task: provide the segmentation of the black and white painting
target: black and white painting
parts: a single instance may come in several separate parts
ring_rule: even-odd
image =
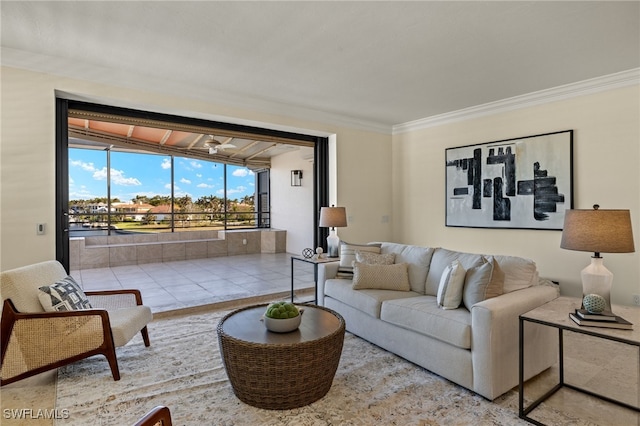
[[[446,149],[446,226],[459,227],[506,228],[562,230],[565,210],[571,209],[573,204],[572,158],[573,130],[558,132]]]

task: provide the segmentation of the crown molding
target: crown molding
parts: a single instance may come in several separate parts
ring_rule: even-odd
[[[398,134],[471,119],[494,114],[501,113],[548,103],[555,102],[609,90],[640,84],[640,68],[633,69],[560,86],[506,99],[433,116],[404,123],[393,126],[392,133]]]

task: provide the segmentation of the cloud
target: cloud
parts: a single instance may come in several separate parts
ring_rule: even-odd
[[[170,183],[168,183],[164,185],[164,188],[170,190],[171,190],[171,186],[172,187]],[[174,190],[179,190],[179,187],[176,185],[174,185]]]
[[[239,186],[235,188],[228,188],[227,191],[227,196],[229,197],[232,195],[246,192],[247,188],[243,186]],[[216,192],[219,194],[224,194],[224,190],[222,189]]]
[[[236,177],[240,177],[253,176],[254,174],[254,172],[248,169],[244,168],[240,168],[233,171],[232,175]]]
[[[202,168],[202,164],[196,161],[192,161],[188,164],[195,169],[197,169]]]
[[[79,167],[86,171],[92,172],[96,171],[95,167],[93,163],[89,163],[79,160],[72,160],[68,162],[70,165],[75,167]]]
[[[199,173],[198,174],[197,172],[196,177],[201,178],[202,178],[203,175]]]
[[[213,188],[214,186],[215,185],[210,185],[205,183],[201,183],[196,186],[199,188]]]
[[[167,169],[171,168],[171,162],[170,160],[165,158],[161,164],[161,168],[163,169]]]
[[[191,181],[185,178],[181,178],[180,181],[182,183],[187,184],[191,184]]]
[[[116,185],[127,186],[139,186],[143,184],[137,179],[133,177],[129,178],[124,176],[125,175],[124,171],[118,170],[112,168],[110,172],[111,181]],[[107,176],[107,168],[103,167],[102,169],[96,170],[93,174],[93,178],[97,180],[106,180]]]

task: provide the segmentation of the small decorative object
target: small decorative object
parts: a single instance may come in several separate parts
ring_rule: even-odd
[[[269,331],[280,333],[290,332],[295,330],[300,326],[303,310],[297,308],[293,303],[282,301],[272,303],[268,306],[263,318],[265,326]]]
[[[313,256],[314,252],[312,248],[304,248],[302,252],[303,257],[309,259],[307,258],[311,258]]]
[[[316,255],[313,257],[316,259],[321,259],[325,258],[324,251],[322,247],[317,247],[315,251]]]
[[[606,307],[606,302],[605,298],[599,295],[595,294],[589,294],[583,297],[583,305],[586,310],[591,313],[597,314],[603,312]]]

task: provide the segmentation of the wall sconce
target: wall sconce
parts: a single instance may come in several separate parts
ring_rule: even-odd
[[[303,176],[302,170],[292,170],[291,173],[291,186],[301,186],[301,180]]]

